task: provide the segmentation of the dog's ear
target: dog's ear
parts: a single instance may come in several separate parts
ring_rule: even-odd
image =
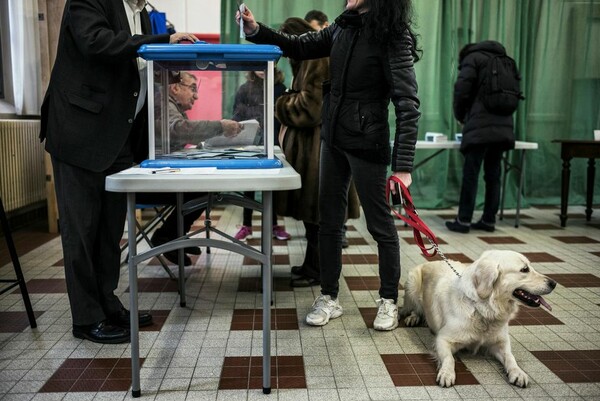
[[[480,299],[488,299],[492,293],[495,284],[499,277],[499,264],[493,260],[485,258],[480,258],[475,264],[474,272],[472,276],[473,284]]]

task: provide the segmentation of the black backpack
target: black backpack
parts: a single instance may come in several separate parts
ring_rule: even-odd
[[[483,72],[483,79],[481,85],[480,95],[485,108],[491,113],[499,115],[511,115],[516,111],[519,101],[525,99],[520,89],[520,83],[521,77],[516,66],[515,60],[506,55],[496,55],[490,57]]]

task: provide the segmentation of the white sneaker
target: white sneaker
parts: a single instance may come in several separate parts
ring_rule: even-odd
[[[313,326],[322,326],[328,323],[330,319],[338,318],[343,314],[343,310],[337,299],[333,300],[330,295],[319,295],[313,303],[311,312],[308,313],[306,317],[306,323]]]
[[[377,330],[387,331],[395,329],[398,325],[398,308],[392,299],[381,298],[376,301],[379,306],[377,314],[373,324],[374,329]]]

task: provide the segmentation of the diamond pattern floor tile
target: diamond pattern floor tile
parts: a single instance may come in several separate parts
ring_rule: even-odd
[[[262,277],[239,277],[238,291],[249,292],[262,292]],[[274,277],[272,284],[273,291],[293,291],[293,289],[290,285],[290,277]]]
[[[234,309],[230,330],[262,330],[263,324],[263,313],[262,309]],[[271,311],[271,330],[298,330],[297,312],[295,308],[273,308]]]
[[[262,357],[225,357],[225,359],[221,373],[218,388],[222,390],[247,389],[263,389],[262,368]],[[304,364],[302,356],[273,356],[271,359],[271,387],[274,389],[291,389],[306,388],[306,379],[304,371]]]
[[[26,329],[31,326],[28,318],[27,312],[0,312],[0,333],[19,333]],[[37,320],[44,312],[42,311],[34,311],[34,315]]]
[[[510,236],[499,236],[495,237],[491,236],[480,236],[479,239],[489,244],[522,244],[525,243],[517,238]]]
[[[64,392],[87,392],[110,391],[127,391],[131,385],[131,359],[127,358],[68,358],[41,388],[39,393]],[[139,364],[143,364],[144,360],[142,357]]]
[[[436,386],[437,368],[436,363],[429,354],[382,354],[381,356],[395,386],[401,387],[406,386]],[[456,385],[474,385],[479,383],[458,357],[455,358]]]
[[[567,244],[595,244],[600,243],[600,241],[597,240],[586,236],[555,236],[551,238]]]
[[[600,382],[600,350],[579,350],[577,351],[532,351],[532,354],[537,358],[545,365],[565,383],[585,383]]]
[[[66,285],[66,281],[63,279],[31,279],[26,282],[27,289],[29,294],[46,294],[51,293],[55,294],[67,292]],[[12,292],[14,294],[19,293],[20,295],[20,290],[18,287]]]
[[[600,278],[594,275],[590,274],[548,274],[548,276],[556,281],[563,286],[568,288],[589,287],[600,287]]]

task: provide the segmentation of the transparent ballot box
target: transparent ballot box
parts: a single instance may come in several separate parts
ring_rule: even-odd
[[[274,67],[282,52],[278,47],[269,45],[195,43],[191,44],[151,44],[142,46],[137,53],[147,61],[148,86],[149,142],[149,159],[142,163],[142,167],[196,167],[239,168],[273,168],[283,166],[274,154],[274,112]]]

